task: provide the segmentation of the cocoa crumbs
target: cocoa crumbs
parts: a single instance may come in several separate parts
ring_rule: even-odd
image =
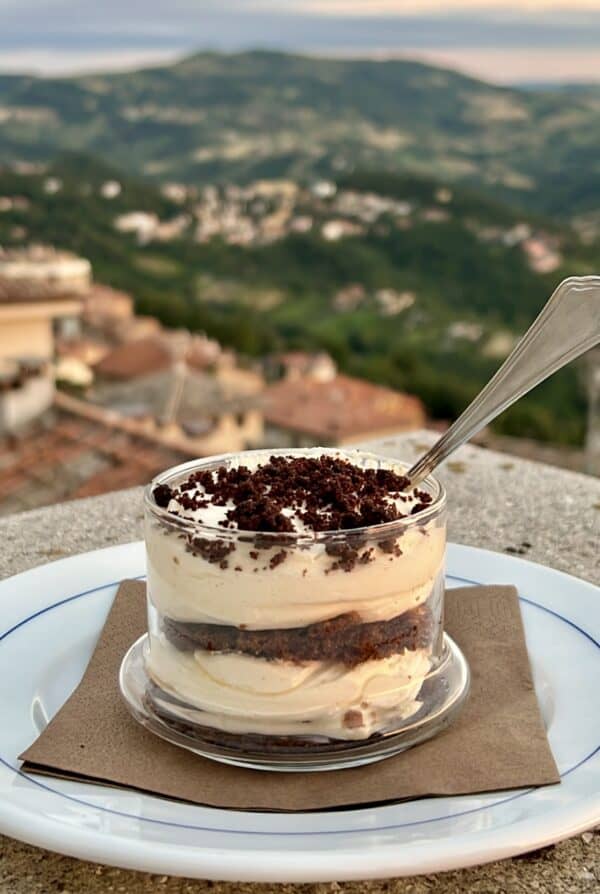
[[[287,552],[285,550],[281,550],[272,556],[269,562],[269,566],[272,570],[275,568],[283,562],[284,562],[287,556]]]
[[[174,498],[184,510],[192,512],[210,504],[227,508],[222,526],[233,525],[241,530],[282,533],[295,531],[288,510],[293,511],[304,527],[312,531],[348,530],[385,523],[404,517],[390,497],[400,495],[409,485],[409,479],[391,470],[362,468],[341,457],[290,457],[274,455],[253,470],[243,466],[195,472],[174,490],[165,485],[159,485],[152,491],[157,505],[165,506]],[[423,491],[414,491],[420,506],[431,502],[431,496]]]
[[[227,564],[223,565],[223,563],[231,552],[235,550],[235,544],[218,538],[214,539],[200,537],[188,536],[186,539],[186,551],[200,556],[210,563],[218,564],[222,567],[227,567]]]
[[[161,508],[167,508],[173,496],[173,491],[167,484],[161,484],[156,486],[152,492],[153,497],[157,505]]]
[[[184,517],[210,505],[223,507],[225,518],[218,522],[222,528],[253,532],[253,548],[249,553],[251,559],[258,561],[259,551],[288,545],[298,527],[312,532],[345,531],[344,543],[326,543],[326,552],[334,558],[327,571],[350,571],[358,564],[366,564],[375,559],[374,548],[360,552],[366,541],[363,534],[351,534],[355,529],[379,525],[407,517],[397,506],[412,498],[418,501],[409,511],[412,516],[427,508],[433,497],[423,489],[406,492],[409,482],[408,478],[389,469],[365,469],[343,458],[325,455],[318,457],[273,456],[253,470],[245,466],[196,471],[174,489],[162,483],[154,488],[153,497],[158,506],[165,509],[175,500],[179,511],[172,512]],[[216,538],[210,539],[184,534],[187,550],[224,569],[228,566],[228,556],[236,547],[230,540]],[[399,535],[376,543],[377,549],[396,557],[402,554],[398,541]],[[267,567],[274,569],[285,560],[287,553],[283,547],[270,560]]]
[[[360,564],[366,564],[372,561],[373,557],[374,549],[370,548],[361,554],[358,560]]]

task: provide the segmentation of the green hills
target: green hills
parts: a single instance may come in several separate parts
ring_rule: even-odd
[[[409,61],[328,60],[268,52],[250,52],[231,55],[203,52],[171,65],[124,73],[65,78],[0,76],[0,157],[6,159],[50,160],[64,149],[95,154],[130,172],[163,180],[244,182],[263,177],[291,177],[300,181],[322,176],[338,178],[360,169],[405,171],[471,185],[514,204],[565,217],[597,210],[600,203],[600,87],[576,91],[530,91],[498,87],[452,72]]]
[[[164,197],[158,185],[85,155],[71,154],[57,158],[44,173],[18,173],[9,165],[0,170],[0,196],[21,198],[0,213],[0,244],[43,241],[84,254],[91,259],[97,279],[132,292],[139,312],[155,315],[167,325],[204,330],[244,353],[256,356],[288,348],[329,350],[344,371],[421,395],[433,417],[448,419],[457,415],[495,369],[512,341],[525,329],[563,275],[592,271],[600,263],[600,245],[584,243],[567,223],[517,210],[485,193],[430,177],[360,170],[337,177],[337,196],[320,200],[308,189],[299,190],[294,214],[313,223],[307,232],[286,232],[273,241],[234,245],[219,236],[199,243],[196,230],[200,191],[178,205]],[[497,423],[499,431],[566,443],[581,443],[585,422],[585,399],[581,371],[575,367],[563,371],[506,414]],[[370,197],[386,197],[407,206],[398,218],[393,206],[372,221],[360,221],[351,234],[337,240],[324,237],[326,222],[341,217],[339,201],[345,196],[359,205]],[[144,243],[115,227],[116,218],[131,211],[145,211],[165,222],[179,217],[188,221],[176,236]],[[534,239],[558,248],[560,258],[552,272],[535,272],[524,248],[523,227]],[[102,184],[113,178],[121,184],[120,194],[109,199],[102,196]],[[59,181],[59,189],[48,191],[48,180]],[[257,199],[245,200],[250,208]]]

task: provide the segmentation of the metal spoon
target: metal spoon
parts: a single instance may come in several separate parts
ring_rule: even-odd
[[[566,278],[556,289],[532,325],[497,372],[462,414],[426,454],[419,459],[406,474],[412,485],[418,484],[452,453],[498,415],[550,375],[600,342],[600,275]]]

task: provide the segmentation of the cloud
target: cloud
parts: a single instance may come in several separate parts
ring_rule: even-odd
[[[370,53],[380,50],[483,48],[560,48],[572,50],[600,47],[600,0],[579,0],[567,7],[547,0],[523,0],[519,10],[513,3],[499,3],[492,0],[447,0],[443,4],[430,0],[259,0],[169,0],[168,5],[161,0],[19,0],[0,0],[0,49],[7,52],[31,50],[83,52],[90,51],[190,51],[202,48],[229,50],[263,47],[285,50],[346,51]]]
[[[553,12],[557,11],[570,15],[574,13],[592,10],[600,10],[600,0],[581,0],[557,2],[553,0],[522,0],[518,3],[498,0],[421,0],[286,0],[286,8],[299,12],[326,15],[355,15],[363,17],[376,15],[407,16],[425,13],[448,13],[454,11],[499,12],[503,14],[521,14],[525,12]],[[283,8],[280,0],[242,0],[238,5],[245,6],[251,5],[265,9],[274,10]]]

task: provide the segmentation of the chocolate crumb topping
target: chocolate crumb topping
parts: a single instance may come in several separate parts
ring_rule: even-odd
[[[213,539],[191,536],[187,538],[186,547],[186,551],[200,556],[210,563],[217,564],[222,568],[226,568],[228,564],[226,558],[231,552],[235,550],[235,544],[219,539]]]
[[[375,469],[363,468],[341,457],[325,455],[318,457],[295,457],[274,455],[253,470],[245,466],[195,472],[173,491],[165,485],[159,485],[153,492],[159,506],[174,498],[183,510],[194,511],[210,505],[226,507],[225,519],[218,523],[224,527],[267,533],[281,533],[284,542],[285,534],[296,531],[291,516],[295,516],[303,528],[317,532],[353,529],[377,525],[406,517],[398,508],[399,497],[410,498],[404,492],[409,485],[409,479],[389,469]],[[418,499],[419,510],[429,504],[433,498],[425,492],[414,490],[412,497]]]
[[[173,496],[173,491],[167,484],[160,484],[153,489],[152,494],[157,505],[161,508],[167,508]]]
[[[324,573],[341,569],[347,572],[352,571],[356,564],[367,564],[374,559],[374,549],[370,548],[361,553],[359,552],[359,548],[364,542],[364,538],[350,538],[349,542],[341,544],[327,544],[325,550],[327,554],[337,558]]]
[[[397,543],[397,538],[387,538],[387,539],[379,541],[377,545],[382,552],[392,554],[397,557],[403,554],[400,548]]]
[[[410,514],[414,515],[426,508],[428,504],[424,502],[420,502],[413,505]]]

